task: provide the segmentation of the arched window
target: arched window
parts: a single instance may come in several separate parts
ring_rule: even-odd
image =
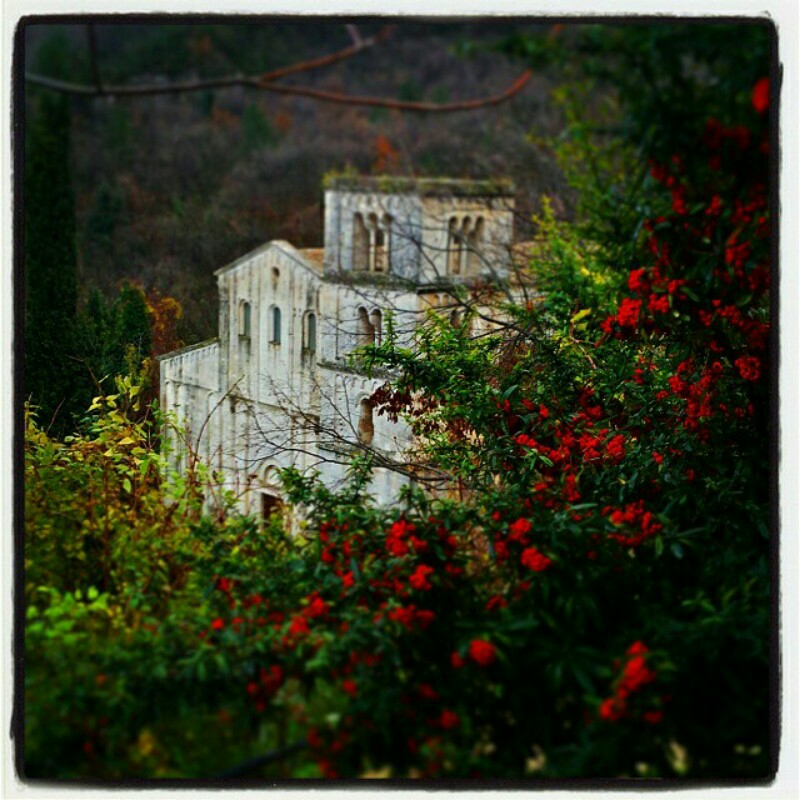
[[[484,221],[483,217],[478,217],[473,228],[468,234],[467,270],[472,273],[478,271],[480,267],[481,255],[481,250],[483,242],[484,228]]]
[[[249,302],[243,300],[240,302],[239,311],[239,336],[248,337],[251,335],[251,307]]]
[[[364,217],[360,212],[354,215],[352,265],[354,270],[377,272],[389,272],[391,265],[391,226],[393,221],[391,215],[385,214],[380,218],[373,212]]]
[[[447,272],[451,275],[458,275],[461,271],[461,264],[463,248],[463,241],[460,228],[456,217],[452,217],[449,222],[448,231],[447,266]]]
[[[369,232],[360,213],[356,213],[354,217],[353,240],[353,270],[367,270],[369,267],[369,255],[370,251]]]
[[[376,272],[383,272],[384,268],[386,252],[385,241],[385,232],[380,227],[376,227],[375,232],[375,247],[373,269]]]
[[[376,234],[375,271],[380,272],[391,272],[391,230],[393,219],[389,214],[384,214],[382,220],[382,228]]]
[[[462,275],[465,270],[468,252],[470,231],[471,229],[471,219],[467,216],[462,221],[460,231],[461,252],[460,271]]]
[[[376,271],[378,238],[380,236],[382,242],[382,232],[379,227],[376,213],[370,213],[367,218],[367,230],[369,239],[368,258],[368,271]]]
[[[273,306],[271,310],[271,321],[270,342],[277,345],[281,345],[281,311],[277,306]]]
[[[372,402],[368,399],[363,399],[360,403],[360,415],[358,429],[358,437],[360,442],[365,445],[369,445],[373,442],[374,434],[373,409]]]
[[[306,318],[305,345],[306,349],[310,352],[316,352],[317,322],[316,315],[312,312],[307,314]]]
[[[359,322],[359,331],[361,340],[360,344],[375,344],[375,328],[371,321],[366,309],[365,307],[359,307],[357,311]]]
[[[371,327],[372,343],[379,345],[381,344],[382,336],[382,314],[380,310],[376,309],[371,312],[369,319],[369,323]]]

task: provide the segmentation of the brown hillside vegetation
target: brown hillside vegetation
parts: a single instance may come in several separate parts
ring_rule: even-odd
[[[265,241],[281,237],[299,246],[319,246],[321,234],[321,182],[325,173],[349,168],[357,171],[461,177],[514,176],[522,220],[528,218],[543,191],[561,198],[565,210],[571,204],[558,169],[526,140],[532,129],[553,134],[561,122],[546,102],[551,86],[546,75],[536,74],[523,91],[500,105],[452,114],[423,114],[386,109],[331,104],[304,97],[266,94],[237,87],[181,94],[122,98],[75,98],[72,102],[73,183],[75,187],[80,279],[84,290],[94,285],[110,295],[122,279],[130,278],[179,300],[185,311],[182,334],[187,342],[202,339],[216,332],[216,296],[212,271]],[[239,25],[95,25],[98,70],[105,84],[160,83],[268,70],[347,48],[350,38],[343,22],[280,22]],[[330,67],[287,78],[286,85],[302,84],[316,90],[441,104],[495,95],[509,87],[524,66],[489,47],[516,29],[511,23],[435,24],[402,23],[376,46]],[[67,81],[90,80],[85,25],[29,27],[27,68]],[[367,23],[358,27],[360,37],[374,35],[381,26]]]

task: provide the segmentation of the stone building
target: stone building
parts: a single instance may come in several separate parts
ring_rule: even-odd
[[[479,282],[503,283],[509,277],[513,232],[513,193],[509,182],[340,177],[329,180],[324,191],[324,248],[298,249],[284,241],[271,241],[216,271],[219,291],[219,337],[160,357],[162,407],[175,412],[186,428],[186,441],[173,449],[178,466],[193,453],[217,471],[225,487],[234,491],[244,512],[269,514],[281,501],[274,470],[289,465],[318,471],[322,480],[332,488],[341,483],[353,454],[370,447],[381,464],[401,463],[412,441],[407,425],[374,414],[370,398],[387,376],[364,374],[351,359],[357,346],[380,341],[390,324],[399,341],[410,343],[413,331],[431,307],[457,318],[460,306],[452,301],[455,286]],[[408,477],[388,466],[376,467],[371,490],[378,502],[391,504]]]

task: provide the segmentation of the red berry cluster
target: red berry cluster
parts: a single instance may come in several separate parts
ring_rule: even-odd
[[[635,717],[632,700],[633,696],[639,694],[645,686],[652,683],[657,677],[655,671],[648,666],[649,649],[641,642],[637,641],[629,647],[626,653],[627,658],[615,682],[615,690],[614,695],[602,701],[599,708],[599,714],[602,719],[613,722],[626,718]],[[641,711],[641,718],[652,725],[661,721],[663,714],[660,709],[654,708]]]

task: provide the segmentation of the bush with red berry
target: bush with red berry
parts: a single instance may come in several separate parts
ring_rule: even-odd
[[[378,508],[369,500],[370,460],[355,461],[349,485],[337,493],[295,470],[283,473],[287,498],[304,512],[299,532],[290,537],[277,521],[263,529],[248,519],[205,517],[197,493],[203,474],[160,484],[165,463],[140,429],[133,446],[125,417],[100,416],[93,437],[58,446],[32,424],[28,431],[26,485],[31,569],[26,708],[29,764],[38,777],[213,776],[242,764],[263,777],[625,777],[762,778],[770,774],[770,387],[773,376],[770,317],[769,97],[763,41],[729,51],[738,60],[711,95],[706,72],[686,61],[667,89],[695,88],[708,103],[670,106],[681,121],[670,129],[637,127],[639,177],[620,167],[631,162],[630,136],[598,143],[581,127],[559,152],[592,167],[574,173],[585,204],[576,222],[558,221],[546,206],[540,218],[540,243],[524,276],[538,285],[535,301],[494,303],[499,324],[490,335],[470,337],[470,317],[487,304],[487,286],[458,297],[466,306],[463,324],[429,320],[412,351],[396,347],[392,335],[365,352],[364,369],[389,368],[397,377],[374,396],[376,414],[403,415],[421,436],[415,459],[451,480],[436,493],[410,488],[397,508]],[[689,41],[640,28],[639,61]],[[59,507],[65,483],[93,497],[93,513],[80,520],[77,506]],[[714,64],[724,48],[714,28],[693,55]],[[597,39],[609,59],[620,56],[611,35]],[[139,472],[145,452],[155,467]]]

